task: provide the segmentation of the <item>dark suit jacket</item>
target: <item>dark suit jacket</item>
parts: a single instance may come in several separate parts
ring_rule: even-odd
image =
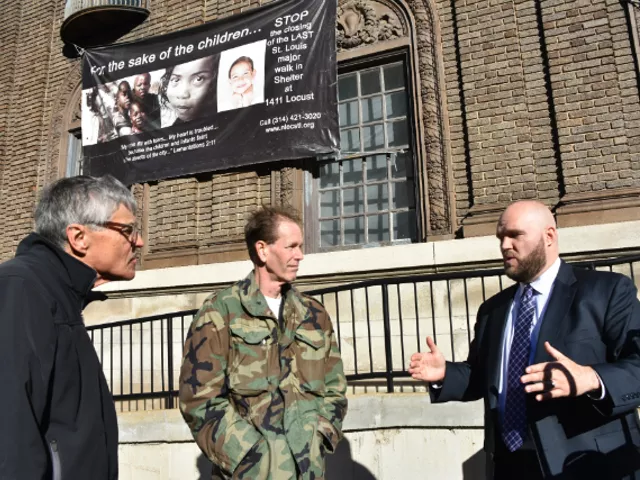
[[[630,279],[620,274],[579,269],[562,262],[540,329],[534,363],[553,361],[544,348],[545,341],[579,364],[593,366],[606,387],[606,398],[600,401],[584,396],[538,402],[529,397],[527,408],[529,431],[546,478],[587,478],[618,479],[637,471],[640,479],[640,458],[637,447],[640,443],[640,430],[638,425],[636,409],[640,403],[640,303],[637,299],[635,287]],[[516,284],[481,304],[475,328],[475,336],[466,362],[447,362],[445,378],[441,389],[431,389],[432,402],[485,400],[485,451],[495,452],[496,441],[501,441],[498,416],[498,392],[503,335],[508,313],[517,289]]]

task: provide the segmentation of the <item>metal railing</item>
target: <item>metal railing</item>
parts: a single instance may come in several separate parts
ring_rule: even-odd
[[[352,384],[372,382],[381,386],[388,392],[396,391],[401,383],[413,384],[407,372],[409,355],[423,349],[425,335],[432,335],[447,358],[454,361],[466,358],[471,340],[475,315],[480,304],[512,283],[504,274],[501,268],[372,280],[305,292],[320,300],[331,315],[336,332],[348,381]],[[178,392],[178,374],[182,358],[183,341],[197,309],[174,313],[87,327],[115,399],[120,402],[142,401],[144,410],[148,408],[147,402],[151,402],[151,408],[174,408]],[[635,281],[640,262],[640,256],[636,256],[573,264],[586,268],[610,270],[625,274]]]

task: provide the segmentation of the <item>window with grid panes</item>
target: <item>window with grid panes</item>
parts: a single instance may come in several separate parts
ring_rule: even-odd
[[[341,160],[321,165],[318,182],[320,250],[339,247],[416,241],[416,220],[413,157],[410,144],[408,98],[404,63],[401,61],[338,75],[338,95],[341,141]]]

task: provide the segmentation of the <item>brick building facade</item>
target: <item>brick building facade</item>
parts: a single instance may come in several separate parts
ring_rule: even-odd
[[[401,243],[414,243],[491,234],[499,211],[511,200],[536,197],[555,209],[560,227],[640,220],[640,120],[637,9],[630,3],[609,0],[541,1],[339,0],[337,27],[342,140],[356,153],[339,162],[298,161],[133,185],[142,213],[139,220],[147,242],[141,261],[142,269],[213,263],[247,258],[241,237],[246,212],[265,202],[288,203],[304,212],[308,253]],[[66,173],[77,149],[80,91],[80,61],[63,58],[59,30],[64,14],[64,0],[3,2],[0,62],[0,175],[0,259],[10,258],[19,240],[32,228],[32,210],[40,188]],[[252,1],[152,0],[150,18],[123,40],[133,40],[167,33],[242,12],[260,4]],[[359,112],[353,119],[344,117],[352,105]]]
[[[164,390],[167,369],[167,389],[175,389],[187,318],[168,323],[165,314],[199,307],[206,296],[245,275],[250,269],[241,232],[247,212],[264,203],[289,203],[304,215],[306,255],[297,284],[301,289],[419,273],[446,273],[419,283],[336,294],[323,300],[337,327],[346,373],[404,371],[411,352],[423,342],[424,335],[433,335],[448,359],[466,358],[474,314],[482,301],[508,284],[502,276],[451,279],[450,272],[499,265],[499,249],[493,236],[498,213],[513,199],[538,198],[554,209],[559,223],[561,252],[567,260],[622,255],[640,252],[640,77],[638,69],[640,7],[624,0],[338,0],[337,41],[339,107],[343,156],[341,161],[299,160],[133,185],[145,246],[135,280],[104,285],[109,301],[92,304],[83,312],[86,324],[103,330],[91,334],[114,395]],[[80,131],[81,63],[64,57],[59,32],[64,16],[65,0],[3,0],[0,57],[0,262],[11,257],[19,241],[30,231],[37,194],[50,181],[77,171]],[[432,478],[483,478],[482,405],[448,405],[426,408],[423,395],[351,396],[343,448],[349,461],[335,469],[352,479],[367,465],[380,478],[393,478],[399,470],[417,477],[427,471]],[[211,467],[195,445],[177,411],[127,413],[123,411],[158,407],[160,399],[120,402],[120,478],[206,478]],[[250,0],[150,0],[151,17],[122,41],[164,34],[245,11],[261,4]],[[366,392],[379,392],[379,377],[350,387]],[[637,260],[614,266],[631,277],[640,264]],[[119,320],[158,315],[137,326]]]

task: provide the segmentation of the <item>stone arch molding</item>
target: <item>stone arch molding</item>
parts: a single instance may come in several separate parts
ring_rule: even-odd
[[[427,235],[450,235],[453,231],[453,220],[449,158],[444,121],[445,87],[442,80],[443,62],[440,44],[440,29],[435,9],[430,0],[339,0],[337,14],[336,37],[338,52],[347,52],[357,55],[359,49],[378,46],[382,52],[385,48],[385,43],[391,45],[393,41],[404,39],[409,47],[410,53],[415,116],[418,172],[421,177],[422,193],[423,228]]]
[[[72,124],[81,122],[81,100],[82,96],[81,73],[81,62],[77,60],[68,70],[54,97],[52,104],[51,116],[48,131],[48,143],[46,151],[46,159],[42,162],[45,166],[45,171],[41,177],[40,188],[60,177],[66,164],[68,140],[68,131]]]

